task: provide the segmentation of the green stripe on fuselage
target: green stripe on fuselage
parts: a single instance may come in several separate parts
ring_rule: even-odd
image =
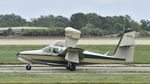
[[[89,54],[84,54],[84,58],[88,58],[97,59],[110,60],[123,60],[124,61],[126,59],[114,58],[108,57],[100,56]]]
[[[68,62],[66,61],[60,61],[48,60],[43,60],[35,59],[33,60],[43,62],[47,63],[51,63],[58,64],[67,65]],[[80,62],[79,65],[83,65],[84,63],[84,65],[89,64],[96,64],[98,63],[86,62]],[[76,64],[77,64],[77,63],[76,62]]]

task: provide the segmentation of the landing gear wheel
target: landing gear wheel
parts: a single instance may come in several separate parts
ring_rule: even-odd
[[[29,63],[26,67],[26,70],[31,70],[31,65]]]
[[[71,71],[75,71],[76,69],[76,65],[75,67],[74,63],[70,62],[68,62],[68,66],[65,68],[68,69]]]

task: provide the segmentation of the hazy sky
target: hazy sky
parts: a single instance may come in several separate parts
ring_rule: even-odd
[[[87,13],[92,12],[96,13],[102,16],[108,16],[121,15],[125,15],[127,14],[131,16],[133,20],[139,21],[142,19],[146,19],[150,20],[150,0],[0,0],[0,14],[9,14],[14,13],[21,16],[29,21],[31,18],[38,17],[41,15],[47,15],[51,14],[57,16],[57,15],[61,15],[66,17],[70,17],[71,15],[71,14],[79,12]]]

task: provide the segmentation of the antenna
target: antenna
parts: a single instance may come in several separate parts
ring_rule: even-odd
[[[124,22],[123,27],[123,31],[121,37],[117,46],[114,52],[114,54],[115,54],[121,42],[123,37],[126,30],[126,18],[124,16],[123,20]]]
[[[123,27],[123,31],[127,30],[126,29],[126,18],[124,16],[123,20],[124,22]]]

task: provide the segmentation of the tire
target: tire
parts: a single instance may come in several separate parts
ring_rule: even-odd
[[[76,66],[71,62],[69,64],[69,68],[67,68],[71,71],[75,71],[76,70]]]
[[[69,68],[70,67],[66,66],[66,69],[69,70]]]
[[[26,70],[31,70],[31,66],[29,64],[26,66]]]

